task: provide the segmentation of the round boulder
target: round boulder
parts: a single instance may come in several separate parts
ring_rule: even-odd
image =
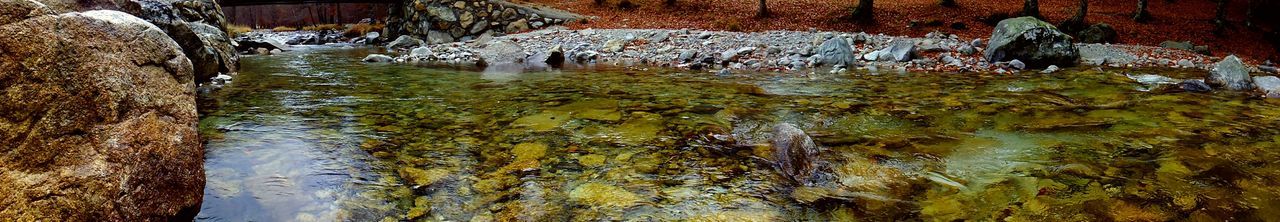
[[[984,54],[985,58],[991,62],[1003,62],[1016,59],[1022,61],[1030,68],[1042,68],[1052,65],[1074,65],[1079,56],[1079,52],[1072,42],[1072,38],[1051,25],[1033,17],[1020,17],[1002,20],[996,25]]]

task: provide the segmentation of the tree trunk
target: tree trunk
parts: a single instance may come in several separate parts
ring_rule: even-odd
[[[664,3],[665,5],[670,6],[674,5],[676,4],[676,0],[665,0]]]
[[[603,5],[605,2],[605,0],[594,0],[594,3],[597,5]]]
[[[759,17],[767,17],[771,14],[767,7],[766,0],[759,0],[759,5],[758,10],[756,16]]]
[[[1220,34],[1224,33],[1227,25],[1226,16],[1226,10],[1227,0],[1218,0],[1216,10],[1216,15],[1214,21],[1216,27],[1214,31],[1216,34]]]
[[[1042,18],[1038,5],[1038,0],[1024,0],[1023,16],[1030,16],[1038,18]]]
[[[1060,28],[1069,32],[1075,32],[1083,29],[1087,26],[1086,15],[1087,17],[1088,0],[1080,0],[1079,3],[1078,9],[1075,15],[1062,23],[1059,28]]]
[[[1146,22],[1149,18],[1150,16],[1147,10],[1148,0],[1138,0],[1138,6],[1134,16],[1133,19],[1138,22]]]
[[[942,6],[949,7],[957,6],[955,0],[940,0],[939,4]]]
[[[852,19],[860,21],[869,21],[874,19],[873,12],[874,11],[873,6],[873,0],[859,0],[859,4],[855,8],[852,13]]]

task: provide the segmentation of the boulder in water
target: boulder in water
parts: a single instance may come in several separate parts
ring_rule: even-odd
[[[816,168],[815,163],[818,152],[818,147],[805,132],[788,123],[783,123],[774,127],[773,132],[772,144],[774,149],[773,156],[775,162],[774,167],[780,174],[794,182],[802,184],[808,184]]]
[[[1216,63],[1211,71],[1209,76],[1206,80],[1207,83],[1213,86],[1227,88],[1225,89],[1240,91],[1253,89],[1252,80],[1249,75],[1249,70],[1240,59],[1233,55],[1231,55]]]
[[[385,63],[394,61],[394,58],[391,57],[386,55],[378,54],[371,54],[362,59],[363,62],[374,63]]]
[[[105,10],[53,15],[42,4],[25,1],[0,1],[0,73],[0,93],[0,138],[0,203],[0,219],[21,221],[191,221],[199,210],[205,183],[202,149],[196,127],[198,120],[195,102],[195,81],[191,62],[184,54],[180,45],[153,24],[127,13]]]
[[[1192,79],[1188,80],[1184,80],[1178,84],[1181,89],[1185,91],[1192,92],[1208,92],[1212,91],[1212,87],[1211,87],[1204,81],[1200,79]]]
[[[984,52],[985,58],[990,62],[1002,62],[1016,59],[1022,61],[1030,68],[1042,68],[1051,65],[1074,65],[1080,55],[1078,50],[1074,45],[1070,36],[1063,33],[1050,24],[1032,17],[1020,17],[1002,20],[997,24],[990,38],[989,45]]]
[[[1280,98],[1280,78],[1273,76],[1258,76],[1252,78],[1258,92],[1260,92],[1264,97],[1269,98]]]

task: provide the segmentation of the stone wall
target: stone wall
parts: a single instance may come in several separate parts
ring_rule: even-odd
[[[357,23],[365,19],[384,20],[387,16],[388,9],[393,4],[375,3],[309,3],[305,4],[248,5],[244,6],[224,6],[223,10],[232,24],[245,25],[257,28],[271,28],[279,26],[297,27],[320,24],[348,24]]]
[[[543,7],[517,4],[498,0],[405,0],[402,5],[394,6],[390,9],[386,32],[393,35],[388,37],[393,38],[401,34],[409,34],[421,37],[431,44],[459,41],[466,41],[488,33],[495,36],[507,33],[514,33],[551,26],[579,19],[578,15]]]

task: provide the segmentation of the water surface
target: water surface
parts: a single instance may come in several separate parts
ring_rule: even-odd
[[[724,77],[705,72],[616,68],[573,68],[520,73],[357,62],[373,49],[317,49],[243,58],[241,74],[230,87],[205,97],[201,128],[206,139],[208,183],[201,221],[345,220],[356,221],[587,221],[610,220],[665,221],[887,220],[1146,221],[1177,220],[1279,220],[1280,160],[1280,103],[1227,92],[1200,94],[1140,85],[1126,78],[1124,72],[1153,72],[1176,77],[1194,77],[1199,73],[1168,70],[1109,70],[1077,68],[1054,74],[1019,74],[859,73],[839,74],[745,73]],[[807,185],[794,184],[775,173],[772,163],[771,128],[787,122],[807,132],[819,145],[817,181]]]

